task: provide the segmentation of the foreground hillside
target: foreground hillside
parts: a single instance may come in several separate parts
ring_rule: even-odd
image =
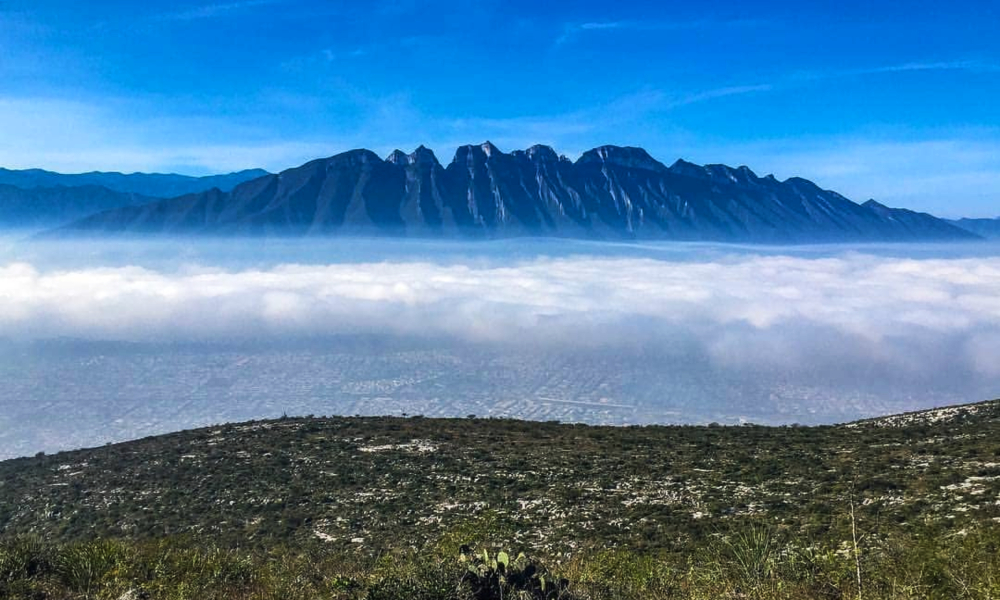
[[[88,217],[65,228],[61,233],[313,235],[378,233],[396,235],[498,237],[523,235],[623,239],[713,240],[734,242],[801,243],[867,241],[971,240],[979,237],[930,215],[886,207],[873,202],[860,205],[800,177],[779,181],[771,176],[759,177],[746,167],[700,166],[680,160],[668,168],[640,148],[604,146],[590,150],[574,162],[543,145],[505,154],[489,143],[459,147],[450,163],[441,165],[432,151],[422,146],[409,155],[397,150],[384,159],[367,150],[354,150],[242,183],[228,193],[216,189],[137,207],[120,208]]]
[[[479,598],[997,598],[1000,587],[1000,401],[881,418],[837,427],[602,427],[483,419],[303,418],[218,426],[88,450],[0,462],[0,598]]]
[[[852,496],[866,516],[897,525],[929,524],[949,532],[1000,517],[1000,402],[832,427],[607,427],[485,419],[307,418],[225,425],[92,449],[0,462],[0,533],[32,533],[67,541],[104,535],[142,539],[189,533],[224,544],[314,543],[329,548],[379,550],[401,542],[417,546],[446,532],[459,523],[492,515],[510,527],[515,543],[542,553],[568,552],[594,542],[641,548],[676,549],[745,522],[762,519],[803,537],[823,535],[838,527]]]

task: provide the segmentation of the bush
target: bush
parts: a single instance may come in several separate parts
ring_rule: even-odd
[[[134,560],[134,554],[128,546],[121,542],[110,540],[72,544],[62,548],[55,553],[54,570],[59,580],[68,590],[81,593],[86,597],[94,596],[99,589],[115,587],[115,580],[123,577]]]
[[[856,599],[858,595],[853,549],[835,536],[808,541],[785,541],[772,526],[759,523],[735,528],[706,547],[675,553],[646,553],[622,548],[581,551],[574,556],[543,560],[486,549],[448,555],[436,550],[433,542],[424,550],[400,549],[372,558],[356,551],[329,552],[318,548],[297,547],[247,551],[214,547],[192,539],[168,539],[142,544],[114,539],[59,545],[21,537],[0,542],[0,598],[16,600],[307,600],[318,598],[337,600],[695,600],[755,599],[762,600]],[[966,600],[1000,597],[1000,526],[990,523],[958,533],[929,528],[899,530],[867,540],[861,558],[865,600],[928,599]]]

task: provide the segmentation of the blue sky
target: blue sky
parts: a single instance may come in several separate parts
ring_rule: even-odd
[[[701,163],[747,164],[761,175],[804,176],[861,202],[868,198],[945,215],[1000,216],[1000,11],[993,2],[717,2],[713,3],[468,1],[316,2],[301,0],[221,0],[214,2],[0,0],[0,166],[62,170],[157,170],[198,174],[261,166],[274,171],[359,146],[383,153],[427,144],[446,162],[457,145],[491,140],[505,151],[545,142],[571,157],[600,144],[640,145],[668,164],[681,157]]]

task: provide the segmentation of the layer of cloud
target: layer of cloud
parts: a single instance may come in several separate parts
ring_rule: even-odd
[[[687,348],[725,368],[815,370],[845,378],[855,369],[924,378],[934,371],[944,377],[1000,378],[995,359],[1000,337],[1000,258],[914,260],[852,254],[816,259],[781,256],[734,256],[712,261],[683,262],[640,258],[573,257],[535,259],[509,267],[476,260],[454,265],[431,262],[382,262],[324,265],[284,265],[256,271],[190,267],[180,271],[160,271],[137,267],[44,270],[24,262],[0,266],[0,338],[74,337],[138,341],[259,339],[356,333],[424,335],[467,341],[585,346],[614,348],[625,343]]]

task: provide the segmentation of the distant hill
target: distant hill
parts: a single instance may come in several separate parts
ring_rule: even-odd
[[[872,202],[860,205],[799,177],[780,181],[771,176],[759,177],[746,167],[700,166],[680,160],[668,168],[640,148],[607,146],[592,149],[573,162],[544,145],[505,154],[489,142],[459,147],[448,166],[441,165],[432,151],[422,146],[409,155],[397,150],[384,159],[367,150],[354,150],[240,184],[230,192],[211,190],[137,207],[122,208],[95,215],[72,224],[61,233],[122,233],[290,235],[375,234],[450,237],[554,236],[614,239],[658,239],[780,243],[948,240],[977,239],[976,235],[927,214],[891,208]]]
[[[517,539],[526,547],[552,554],[584,547],[674,548],[709,538],[740,523],[771,521],[801,540],[829,534],[831,523],[842,522],[852,493],[865,523],[880,521],[902,528],[931,525],[952,532],[1000,517],[1000,462],[1000,400],[834,426],[813,427],[709,426],[604,427],[498,419],[360,418],[293,418],[214,426],[97,448],[0,462],[0,537],[25,533],[53,540],[70,541],[102,536],[148,539],[187,533],[228,545],[316,544],[331,549],[361,549],[374,554],[401,544],[418,548],[474,519],[492,518],[520,533]]]
[[[132,193],[117,192],[101,186],[93,185],[70,187],[65,186],[25,189],[9,185],[0,184],[0,227],[19,228],[55,227],[100,211],[153,202],[155,198]]]
[[[987,239],[1000,239],[1000,217],[995,218],[965,218],[954,220],[948,222],[953,225]]]
[[[0,183],[27,189],[58,187],[101,186],[117,192],[136,194],[156,198],[170,198],[186,194],[202,192],[215,188],[228,191],[240,183],[266,175],[268,171],[253,169],[226,174],[197,177],[173,174],[144,173],[92,172],[77,174],[63,174],[39,169],[19,170],[0,169]]]

